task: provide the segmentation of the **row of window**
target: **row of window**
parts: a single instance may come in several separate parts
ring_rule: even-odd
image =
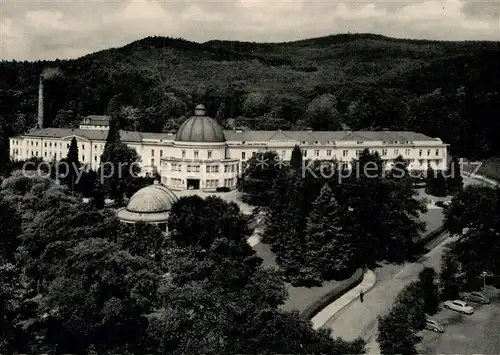
[[[194,159],[199,159],[199,151],[194,149],[193,154]],[[213,151],[209,150],[207,152],[207,159],[211,159],[212,157],[212,152]],[[184,150],[182,150],[181,153],[182,158],[185,159],[186,157],[186,151]],[[162,156],[162,151],[160,151],[160,156]],[[152,150],[152,155],[154,154],[154,150]]]
[[[206,188],[217,188],[219,185],[219,180],[206,180]]]
[[[177,178],[171,178],[170,181],[171,181],[171,185],[174,186],[181,186],[183,182],[181,179]]]
[[[230,178],[228,179],[224,179],[224,187],[233,187],[235,182],[235,179],[234,178]]]

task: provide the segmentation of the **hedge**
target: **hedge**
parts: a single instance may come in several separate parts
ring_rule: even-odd
[[[302,311],[300,315],[305,319],[311,319],[322,310],[331,303],[353,288],[360,284],[363,279],[364,269],[360,268],[349,278],[345,280],[338,286],[310,305],[306,309]]]
[[[361,267],[348,279],[343,281],[341,285],[338,286],[313,303],[300,313],[304,319],[311,319],[327,306],[331,303],[339,298],[344,294],[355,287],[360,284],[363,279],[364,271]],[[428,243],[433,241],[447,230],[445,228],[442,226],[430,232],[416,242],[417,245],[423,247]]]
[[[419,240],[415,242],[417,246],[420,246],[425,247],[425,243],[426,244],[432,241],[439,236],[445,232],[446,232],[446,228],[442,226],[430,232],[423,237],[419,239]]]

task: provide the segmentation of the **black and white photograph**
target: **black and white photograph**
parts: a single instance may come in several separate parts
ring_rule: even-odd
[[[42,354],[47,355],[335,355],[500,354],[500,0],[469,0],[0,0],[0,355]]]

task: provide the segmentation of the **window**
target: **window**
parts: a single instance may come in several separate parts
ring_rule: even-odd
[[[439,149],[436,149],[435,151],[435,155],[438,156],[439,156]]]
[[[63,153],[59,152],[59,158],[62,158],[62,154]]]
[[[69,144],[67,144],[67,148],[69,149]]]
[[[47,152],[44,152],[44,156],[47,157]]]
[[[194,153],[194,159],[198,159],[199,155],[199,151],[197,150],[195,150]]]
[[[154,158],[151,158],[151,166],[154,166]]]
[[[211,159],[212,157],[212,151],[210,150],[208,151],[207,152],[207,159]]]
[[[256,152],[252,152],[252,156],[255,156],[256,154]]]
[[[38,151],[37,152],[36,150],[35,155],[38,156]]]
[[[411,142],[407,140],[406,142],[405,140],[405,144],[409,144]]]
[[[47,142],[46,143],[45,141],[44,146],[47,147]]]
[[[151,156],[154,157],[154,149],[151,149]]]
[[[246,155],[245,152],[243,152],[241,153],[242,159],[243,160],[245,160],[246,156],[245,158]]]
[[[211,169],[210,171],[211,167],[210,165],[206,165],[206,172],[209,173],[210,173]]]
[[[410,155],[411,151],[410,149],[405,149],[405,155]]]
[[[49,147],[52,147],[52,142],[50,142],[49,145]]]
[[[397,149],[394,150],[394,155],[397,156],[399,155],[399,150]]]
[[[419,156],[422,156],[422,149],[419,149]]]
[[[97,149],[97,145],[94,145],[94,149],[98,150]]]
[[[382,156],[386,156],[387,154],[387,149],[382,149]]]
[[[187,172],[192,172],[192,165],[187,165]]]
[[[236,165],[232,164],[234,165],[231,165],[231,172],[235,172],[236,170]]]
[[[94,161],[97,162],[97,156],[94,156]]]
[[[183,160],[186,156],[186,151],[184,150],[183,149],[181,153],[182,155]]]
[[[282,150],[282,155],[281,153],[283,159],[284,157],[285,159],[286,153],[286,151],[284,150]]]
[[[430,156],[431,151],[429,148],[427,151],[427,156]]]
[[[343,150],[343,157],[347,157],[348,153],[348,150]]]
[[[82,155],[82,161],[85,161],[85,157],[86,156]]]
[[[31,154],[31,156],[34,156],[34,151],[32,149]]]
[[[327,150],[326,152],[327,156],[331,156],[331,150]]]
[[[307,157],[307,150],[303,150],[303,156],[306,157]]]
[[[394,144],[398,144],[399,143],[396,139],[394,142]]]
[[[164,156],[163,155],[163,150],[160,150],[160,157]]]
[[[319,155],[319,150],[315,150],[315,153],[314,153],[317,158]]]
[[[38,142],[37,140],[36,145],[38,148]]]
[[[82,150],[84,150],[85,146],[85,145],[82,144]]]
[[[230,171],[230,166],[228,165],[224,165],[224,172],[226,173]]]
[[[31,146],[33,146],[33,141],[31,141]]]

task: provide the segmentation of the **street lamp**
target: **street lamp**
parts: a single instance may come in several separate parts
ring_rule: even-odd
[[[485,279],[488,274],[486,271],[483,271],[481,274],[483,281],[483,290],[484,290],[486,285],[485,280]]]

